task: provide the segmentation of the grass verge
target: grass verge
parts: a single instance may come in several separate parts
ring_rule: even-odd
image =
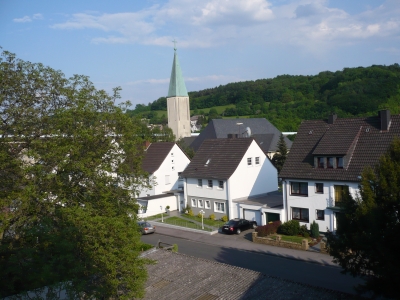
[[[166,223],[172,225],[189,228],[207,231],[211,231],[212,230],[206,227],[203,229],[202,230],[201,225],[199,225],[193,222],[185,220],[181,218],[177,217],[170,217],[166,219],[165,218],[164,223]]]
[[[220,227],[226,223],[220,220],[212,220],[208,218],[203,218],[203,223],[210,226],[219,228]],[[186,214],[181,216],[198,222],[201,223],[201,218],[200,218],[196,216],[191,216]]]

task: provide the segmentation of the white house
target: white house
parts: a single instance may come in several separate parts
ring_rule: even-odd
[[[379,116],[374,117],[339,119],[334,115],[330,115],[328,120],[316,120],[304,121],[301,125],[286,161],[280,174],[283,184],[283,201],[285,209],[285,220],[295,219],[308,226],[314,221],[318,222],[320,231],[335,231],[337,218],[341,212],[340,203],[344,191],[348,190],[354,197],[359,192],[358,187],[363,169],[367,166],[373,167],[378,163],[379,159],[387,150],[395,136],[400,137],[400,115],[390,116],[389,110],[379,111]]]
[[[213,213],[217,219],[227,215],[229,219],[240,217],[255,221],[259,224],[265,224],[266,220],[263,214],[271,212],[279,215],[283,214],[282,195],[267,195],[278,189],[277,171],[270,160],[253,138],[234,138],[230,139],[210,139],[204,141],[189,165],[182,174],[185,179],[184,197],[186,202],[190,205],[194,213],[198,214],[203,209],[206,218]],[[268,203],[274,203],[270,207]]]
[[[149,175],[149,179],[150,189],[143,189],[138,195],[137,200],[142,209],[139,213],[140,218],[157,214],[161,211],[165,211],[166,206],[170,206],[170,210],[177,210],[183,200],[183,180],[179,175],[186,167],[189,164],[190,160],[187,156],[177,144],[173,142],[159,142],[150,144],[145,151],[145,155],[142,162],[142,167]]]

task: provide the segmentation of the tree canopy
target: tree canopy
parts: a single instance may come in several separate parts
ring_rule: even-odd
[[[278,143],[278,147],[277,151],[274,155],[272,159],[273,164],[274,164],[278,171],[278,173],[280,172],[284,164],[287,157],[288,152],[287,150],[287,146],[285,142],[283,134],[281,134]]]
[[[379,109],[390,109],[393,114],[400,113],[400,65],[396,63],[390,66],[374,65],[369,67],[347,68],[334,72],[326,71],[310,76],[303,76],[281,75],[271,79],[260,79],[253,81],[236,82],[198,91],[189,92],[191,110],[202,109],[230,105],[219,115],[214,114],[211,118],[240,116],[265,117],[281,131],[296,131],[302,120],[326,118],[330,113],[335,112],[341,117],[375,115]],[[159,121],[153,115],[154,111],[167,111],[166,98],[162,97],[148,105],[139,105],[130,113],[135,114],[148,115],[153,124]]]
[[[395,139],[386,154],[382,156],[376,168],[368,167],[363,171],[359,195],[353,199],[349,193],[345,195],[337,223],[336,235],[331,232],[327,235],[330,253],[343,268],[345,273],[349,273],[355,276],[362,276],[365,280],[365,284],[359,287],[359,292],[371,291],[376,294],[391,298],[398,298],[398,284],[400,276],[399,266],[400,262],[400,213],[400,139]]]
[[[114,89],[114,95],[108,95],[104,90],[97,90],[86,76],[75,75],[68,79],[61,72],[40,64],[27,62],[16,58],[14,54],[4,51],[0,59],[0,109],[1,113],[0,134],[0,297],[18,295],[23,298],[26,291],[34,291],[39,298],[57,299],[59,291],[66,291],[70,299],[116,298],[127,299],[144,296],[143,285],[146,279],[145,261],[139,257],[141,241],[136,222],[137,205],[132,196],[145,182],[140,166],[143,150],[138,125],[125,114],[124,106],[116,107],[113,102],[119,97],[119,88]]]

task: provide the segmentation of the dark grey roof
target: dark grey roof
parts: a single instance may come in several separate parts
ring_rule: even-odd
[[[233,202],[250,205],[262,206],[266,208],[282,209],[283,207],[283,195],[281,191],[275,191],[268,193],[264,194],[246,198],[247,199],[234,199]]]
[[[140,197],[136,199],[140,200],[152,200],[159,199],[167,197],[171,197],[172,194],[173,196],[173,192],[169,193],[165,193],[156,195]]]
[[[335,124],[330,124],[325,120],[317,120],[305,121],[301,124],[285,163],[278,177],[287,178],[324,180],[359,181],[359,177],[366,166],[374,167],[378,163],[379,159],[387,150],[395,136],[400,137],[400,115],[391,116],[391,124],[388,131],[381,130],[381,121],[379,117],[351,118],[336,119]],[[334,169],[314,168],[314,157],[318,155],[323,156],[345,156],[345,164],[343,169]]]
[[[213,119],[200,134],[190,146],[196,151],[197,151],[204,140],[208,139],[223,138],[227,138],[228,134],[239,135],[239,137],[245,136],[246,128],[249,127],[252,135],[261,135],[272,134],[273,136],[269,146],[267,150],[262,147],[264,152],[276,151],[279,138],[281,132],[273,125],[269,121],[264,118],[250,118],[246,119]],[[291,148],[292,142],[285,136],[285,142],[289,150]],[[237,123],[243,123],[241,126],[237,125]]]
[[[155,261],[155,263],[147,265],[148,278],[145,284],[145,293],[144,300],[157,299],[170,299],[179,300],[196,299],[209,300],[226,299],[233,300],[240,299],[244,300],[273,299],[354,299],[351,295],[316,287],[262,274],[258,272],[213,261],[194,257],[161,249],[152,249],[143,253],[142,257]]]
[[[152,174],[157,170],[158,170],[164,160],[175,144],[174,142],[158,142],[156,143],[152,143],[145,152],[145,155],[142,162],[142,169],[150,174]]]
[[[252,138],[247,138],[229,139],[208,139],[204,141],[190,163],[182,173],[182,177],[218,179],[228,179],[233,174],[250,145],[255,140]]]
[[[184,137],[182,138],[183,144],[187,147],[191,147],[191,145],[193,142],[197,137],[198,136],[192,136],[188,137]]]

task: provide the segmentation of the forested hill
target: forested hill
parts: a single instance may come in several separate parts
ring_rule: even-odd
[[[261,79],[253,81],[238,82],[199,91],[189,93],[191,109],[198,113],[203,109],[217,106],[232,105],[225,109],[217,116],[213,110],[213,118],[222,117],[247,116],[252,117],[264,117],[270,121],[282,131],[296,131],[301,121],[307,119],[317,119],[326,118],[330,112],[335,112],[342,117],[375,115],[380,108],[389,108],[394,115],[400,113],[400,67],[398,63],[388,66],[375,65],[368,67],[348,68],[334,72],[326,71],[314,76],[301,76],[282,75],[272,79]],[[137,105],[135,110],[128,112],[133,115],[139,114],[157,121],[157,117],[152,112],[166,109],[166,98],[162,97],[148,105]]]

